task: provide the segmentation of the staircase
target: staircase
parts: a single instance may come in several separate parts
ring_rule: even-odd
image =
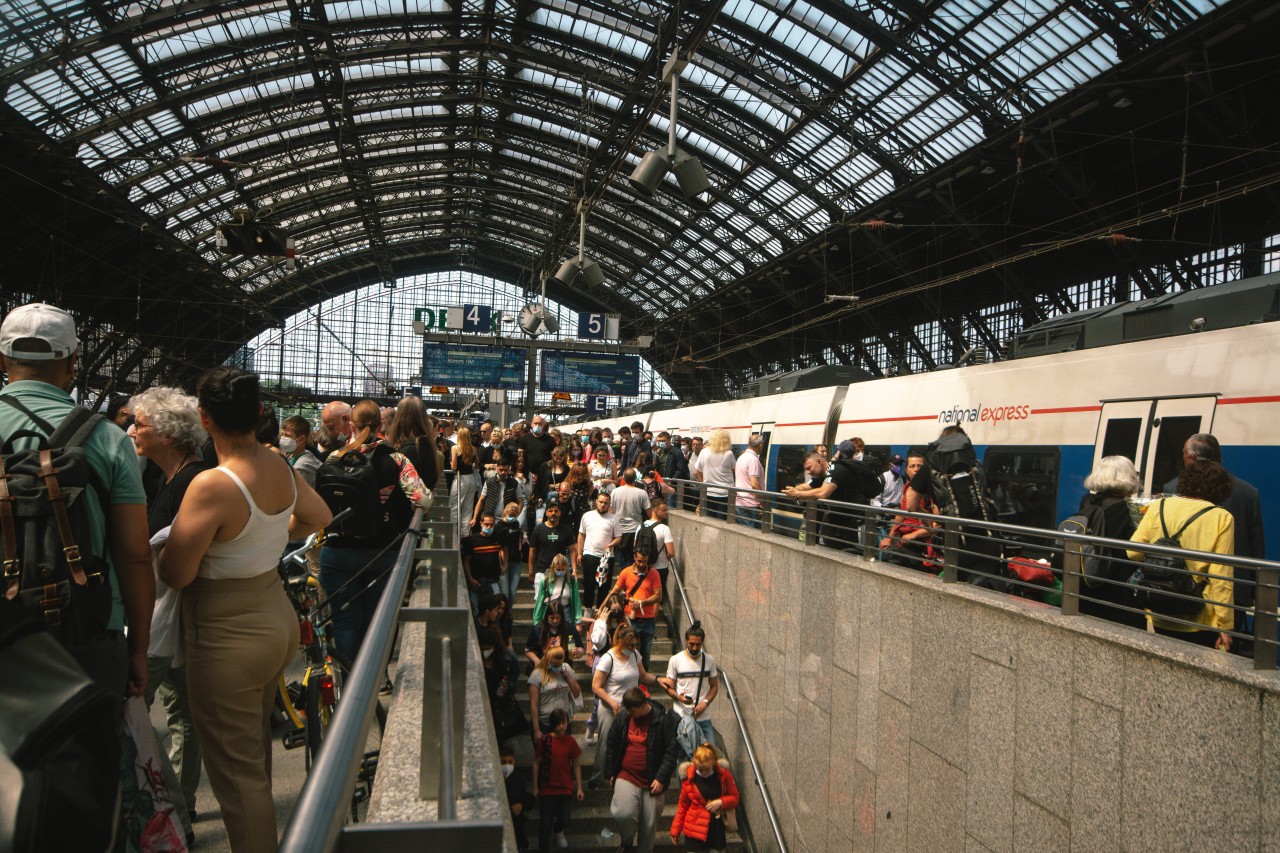
[[[570,851],[616,851],[620,843],[610,811],[612,791],[607,782],[598,790],[586,789],[584,802],[574,802],[566,835]],[[522,662],[522,677],[517,685],[516,698],[527,719],[531,720],[527,683],[523,676],[525,658],[522,650],[532,627],[533,594],[524,578],[513,607],[514,627],[513,644]],[[584,708],[571,719],[570,730],[582,751],[580,762],[584,787],[593,770],[596,746],[586,744],[586,724],[592,709],[591,676],[584,659],[572,662],[584,699]],[[651,671],[658,676],[665,675],[669,659],[675,649],[666,621],[660,614],[651,653]],[[673,850],[669,830],[678,803],[679,787],[672,778],[667,792],[655,839],[655,847]],[[526,734],[513,739],[517,765],[529,781],[533,775],[533,749],[530,736]],[[527,813],[526,827],[531,850],[537,851],[539,814],[536,806]],[[672,701],[661,688],[651,687],[653,698],[669,710]],[[730,835],[728,848],[731,852],[745,849],[738,837]],[[550,853],[557,850],[553,839]]]

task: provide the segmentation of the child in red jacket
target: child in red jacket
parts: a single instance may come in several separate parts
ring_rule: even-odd
[[[686,775],[682,782],[677,811],[670,830],[673,843],[678,845],[681,833],[685,836],[687,851],[723,851],[727,846],[725,813],[738,807],[740,800],[738,789],[726,762],[719,761],[719,755],[710,744],[705,743],[696,749]]]

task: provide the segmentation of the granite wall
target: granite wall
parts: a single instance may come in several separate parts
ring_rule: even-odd
[[[1261,850],[1280,848],[1280,679],[1253,671],[1245,660],[1082,617],[1066,618],[1051,608],[740,528],[674,512],[671,519],[692,605],[708,632],[707,648],[730,673],[789,848],[796,851]],[[724,696],[714,708],[716,726],[729,748],[755,840],[762,850],[772,849],[772,836]]]

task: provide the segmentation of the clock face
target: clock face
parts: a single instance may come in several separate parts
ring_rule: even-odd
[[[521,310],[517,321],[520,328],[528,334],[535,336],[542,330],[541,306],[536,303],[528,303]]]

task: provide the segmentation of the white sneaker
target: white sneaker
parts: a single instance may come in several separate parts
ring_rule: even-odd
[[[585,743],[589,745],[597,744],[598,739],[598,734],[594,731],[588,731],[586,734]]]
[[[568,848],[568,842],[563,831],[555,833],[553,835],[557,848],[564,849]]]

